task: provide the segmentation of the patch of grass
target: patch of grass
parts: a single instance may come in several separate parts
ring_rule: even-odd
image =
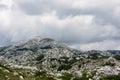
[[[71,80],[73,76],[73,75],[68,73],[64,73],[60,78],[63,80]]]
[[[99,80],[120,80],[120,74],[118,75],[110,75],[102,78]]]

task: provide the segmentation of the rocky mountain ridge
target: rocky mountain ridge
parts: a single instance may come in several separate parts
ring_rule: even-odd
[[[4,47],[0,47],[0,62],[7,65],[12,66],[10,67],[21,68],[26,69],[26,68],[30,69],[34,68],[34,70],[38,70],[40,74],[41,71],[46,71],[46,74],[48,74],[52,75],[55,79],[59,80],[59,79],[62,75],[62,74],[72,75],[71,78],[71,79],[61,79],[64,80],[70,80],[73,78],[74,78],[73,80],[101,80],[102,77],[106,77],[108,75],[119,75],[120,71],[120,51],[118,50],[114,50],[100,51],[96,50],[86,51],[81,51],[74,49],[70,48],[64,44],[60,42],[53,39],[47,38],[36,37],[27,41],[17,44]],[[39,73],[39,76],[37,77],[41,78]],[[84,78],[86,79],[81,79]],[[76,79],[77,78],[79,79]]]

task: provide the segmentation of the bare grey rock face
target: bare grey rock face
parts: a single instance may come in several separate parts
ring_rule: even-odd
[[[52,58],[60,59],[58,58],[66,56],[67,57],[72,57],[74,53],[77,53],[75,52],[79,53],[80,51],[75,50],[68,47],[66,45],[54,40],[49,38],[46,38],[42,39],[41,37],[37,37],[33,39],[32,39],[16,45],[12,45],[7,47],[1,47],[0,50],[0,54],[5,57],[6,62],[11,63],[28,65],[26,64],[33,64],[36,57],[40,54],[41,54],[45,55],[45,59]]]
[[[76,76],[81,77],[82,77],[83,73],[81,73],[87,70],[86,75],[89,76],[93,75],[92,76],[94,77],[89,79],[95,80],[99,80],[100,77],[104,75],[107,75],[108,73],[113,75],[115,74],[119,74],[120,72],[120,51],[109,50],[105,51],[92,50],[90,51],[81,51],[74,49],[70,48],[64,44],[60,42],[53,39],[47,38],[42,38],[38,36],[38,37],[31,39],[27,41],[22,42],[17,44],[4,47],[0,47],[0,61],[5,63],[19,68],[21,66],[25,68],[32,68],[30,67],[40,70],[45,70],[51,73],[56,75],[59,74],[62,75],[63,72],[71,73]],[[94,75],[91,74],[95,73],[94,74]],[[56,72],[57,74],[55,74]]]

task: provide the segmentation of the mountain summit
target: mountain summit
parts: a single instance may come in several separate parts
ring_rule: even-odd
[[[50,38],[46,38],[36,37],[34,38],[29,40],[16,45],[6,46],[8,47],[2,47],[0,48],[0,52],[1,56],[3,56],[5,61],[9,63],[16,64],[30,64],[28,65],[34,64],[31,62],[34,62],[35,58],[40,54],[42,53],[43,54],[47,57],[46,58],[50,57],[53,58],[59,58],[63,56],[67,56],[69,57],[73,55],[75,53],[73,52],[79,53],[79,51],[72,49],[68,47],[64,44],[60,42]]]
[[[38,50],[41,49],[46,49],[59,48],[66,48],[68,47],[64,44],[60,43],[60,42],[50,38],[42,38],[38,36],[34,38],[22,43],[16,46],[18,47],[22,47],[23,48],[24,47],[25,48]]]

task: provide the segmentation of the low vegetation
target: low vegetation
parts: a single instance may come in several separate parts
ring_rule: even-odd
[[[120,80],[120,74],[118,75],[112,75],[106,76],[100,79],[101,80]]]

